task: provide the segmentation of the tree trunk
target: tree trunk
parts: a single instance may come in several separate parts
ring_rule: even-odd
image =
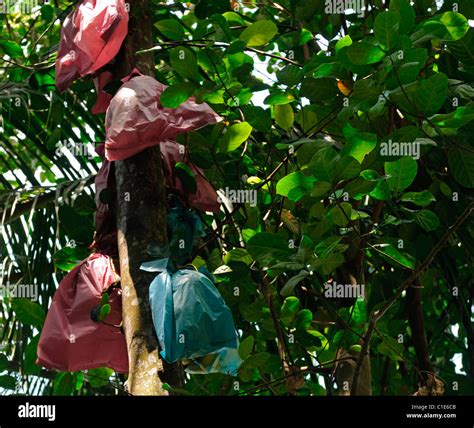
[[[174,386],[182,386],[182,371],[180,366],[163,365],[158,353],[158,344],[153,326],[148,298],[149,285],[154,275],[139,270],[141,263],[150,259],[146,249],[150,243],[162,245],[167,243],[166,228],[166,205],[165,182],[159,147],[152,147],[126,160],[115,162],[115,169],[117,192],[117,222],[121,280],[123,295],[123,322],[129,357],[129,376],[127,382],[127,390],[134,395],[165,395],[162,385],[162,379]],[[152,46],[152,18],[149,8],[148,0],[132,0],[130,4],[129,33],[119,56],[116,61],[115,74],[120,77],[129,74],[135,66],[144,74],[154,76],[154,57],[151,53],[136,55],[138,51]]]

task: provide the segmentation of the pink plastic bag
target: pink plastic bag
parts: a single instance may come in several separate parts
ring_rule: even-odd
[[[61,40],[56,65],[56,86],[61,91],[67,89],[73,81],[78,78],[95,72],[111,61],[118,53],[128,31],[128,13],[126,9],[124,0],[83,0],[73,13],[68,15],[64,21],[61,31]]]
[[[91,317],[91,310],[100,303],[102,293],[120,279],[114,272],[111,259],[106,256],[96,253],[91,255],[68,273],[61,282],[54,296],[42,330],[37,350],[37,363],[49,369],[55,369],[61,371],[78,371],[101,367],[108,367],[122,373],[128,372],[128,357],[124,334],[116,326],[120,324],[122,319],[121,304],[121,292],[119,288],[111,288],[110,295],[111,312],[104,321],[109,325],[93,321]]]
[[[217,194],[213,187],[206,179],[202,170],[189,161],[186,154],[185,147],[175,142],[167,140],[161,143],[160,148],[163,157],[165,169],[165,177],[168,186],[183,199],[187,201],[187,205],[198,210],[216,212],[220,210],[220,205],[217,199]],[[178,162],[183,162],[187,164],[194,174],[197,188],[196,193],[192,194],[185,191],[179,178],[174,175],[174,165]]]
[[[122,160],[130,157],[149,147],[157,145],[166,140],[173,140],[179,134],[198,129],[206,125],[216,123],[223,119],[205,103],[197,104],[192,97],[175,109],[165,108],[160,105],[160,97],[166,86],[149,76],[140,75],[132,77],[122,85],[111,101],[106,114],[106,156],[109,161]]]
[[[96,88],[97,96],[96,102],[92,108],[92,113],[95,114],[105,113],[108,107],[113,96],[104,90],[105,86],[113,80],[113,74],[109,71],[105,71],[98,74],[94,79],[94,84]]]

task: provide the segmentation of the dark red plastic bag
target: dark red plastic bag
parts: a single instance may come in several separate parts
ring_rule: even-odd
[[[166,140],[174,140],[177,135],[183,133],[198,129],[206,125],[218,122],[223,119],[205,103],[197,104],[192,97],[175,109],[165,108],[160,105],[160,96],[167,87],[152,77],[143,75],[132,75],[120,88],[111,101],[106,114],[106,158],[111,161],[127,159],[149,147],[157,145]]]
[[[96,232],[94,237],[94,241],[90,247],[93,251],[113,257],[118,257],[117,238],[116,221],[115,214],[111,209],[109,202],[116,197],[115,188],[115,183],[113,171],[113,163],[109,162],[104,156],[105,146],[102,144],[96,148],[96,152],[103,158],[102,164],[95,178],[95,199],[97,208],[95,216],[95,226]]]
[[[122,320],[121,297],[121,292],[119,288],[111,288],[109,302],[112,311],[105,319],[108,325],[100,322],[95,322],[91,317],[91,311],[100,304],[102,293],[108,290],[110,286],[120,279],[114,271],[111,258],[97,253],[91,255],[67,274],[61,282],[54,296],[42,330],[37,350],[38,359],[36,363],[50,369],[71,372],[103,367],[108,367],[122,373],[128,372],[128,358],[125,337],[118,327]]]
[[[61,40],[56,65],[56,86],[61,91],[67,89],[70,85],[76,79],[95,72],[110,62],[118,53],[128,31],[128,14],[124,0],[83,0],[72,13],[67,16],[63,23],[61,31]]]
[[[198,210],[215,212],[219,211],[220,207],[217,194],[215,190],[205,177],[203,171],[190,162],[186,155],[185,147],[175,142],[167,140],[161,143],[160,148],[163,157],[165,169],[165,176],[167,184],[171,189],[175,193],[191,207]],[[194,174],[197,189],[195,193],[190,193],[186,192],[180,180],[174,173],[174,167],[177,162],[182,162],[188,165]]]

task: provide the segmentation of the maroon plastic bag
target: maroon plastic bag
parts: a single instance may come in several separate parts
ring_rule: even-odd
[[[111,311],[104,321],[108,324],[93,321],[91,317],[91,311],[100,303],[102,294],[113,284],[120,279],[114,271],[111,258],[100,254],[96,253],[91,255],[67,274],[61,282],[54,296],[42,330],[37,350],[37,363],[49,369],[70,372],[102,367],[108,367],[122,373],[128,372],[128,358],[125,337],[118,326],[122,320],[121,297],[121,289],[114,287],[109,290]]]
[[[104,158],[105,147],[103,143],[96,148],[96,152],[103,158],[102,164],[95,178],[95,200],[97,209],[95,216],[95,226],[96,232],[94,236],[94,241],[89,248],[93,251],[113,257],[118,257],[116,221],[115,214],[112,210],[108,202],[116,197],[115,188],[115,182],[113,173],[113,164]],[[109,192],[106,196],[100,194],[106,190]]]
[[[73,81],[80,77],[94,73],[108,63],[117,55],[128,31],[128,14],[124,0],[83,0],[73,12],[65,18],[61,31],[61,40],[56,65],[56,86],[61,91],[67,89]]]
[[[215,190],[205,177],[203,171],[192,163],[187,157],[185,147],[175,142],[167,140],[160,144],[160,149],[163,156],[165,171],[165,176],[167,184],[171,189],[175,193],[191,207],[198,210],[215,212],[219,211],[220,207],[218,200],[217,194]],[[174,167],[177,162],[182,162],[188,165],[194,174],[196,182],[197,189],[195,193],[187,193],[178,177],[174,173]]]
[[[113,96],[104,90],[105,86],[113,80],[113,73],[109,71],[105,71],[98,74],[94,79],[94,84],[96,88],[97,96],[96,102],[92,108],[92,113],[95,114],[105,113],[108,107]]]
[[[198,129],[206,125],[218,122],[223,119],[205,103],[197,104],[192,97],[175,109],[165,108],[160,105],[160,97],[166,86],[150,76],[132,74],[130,80],[124,79],[125,83],[120,88],[111,101],[106,114],[106,158],[112,161],[126,159],[152,146],[157,145],[166,140],[173,140],[179,134]]]

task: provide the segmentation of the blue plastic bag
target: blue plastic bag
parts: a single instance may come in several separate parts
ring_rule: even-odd
[[[153,244],[149,245],[148,252],[152,257],[160,258],[169,258],[173,265],[177,266],[184,265],[190,261],[194,244],[198,238],[206,235],[203,229],[201,218],[193,210],[184,208],[178,199],[171,201],[171,207],[168,211],[167,218],[167,232],[169,239],[169,243],[165,246]]]
[[[167,229],[170,239],[169,246],[170,256],[176,264],[181,265],[189,261],[192,253],[193,245],[197,237],[201,237],[205,235],[200,217],[192,209],[185,209],[178,201],[168,212],[167,217]]]
[[[161,272],[152,282],[149,289],[149,297],[154,325],[161,348],[161,355],[168,363],[173,363],[179,360],[191,360],[187,370],[191,373],[205,373],[220,372],[235,376],[242,361],[238,353],[238,337],[234,324],[231,312],[211,280],[212,276],[209,272],[198,271],[191,269],[181,269],[173,273],[168,267],[168,259],[162,259],[142,264],[141,269],[151,272]]]

